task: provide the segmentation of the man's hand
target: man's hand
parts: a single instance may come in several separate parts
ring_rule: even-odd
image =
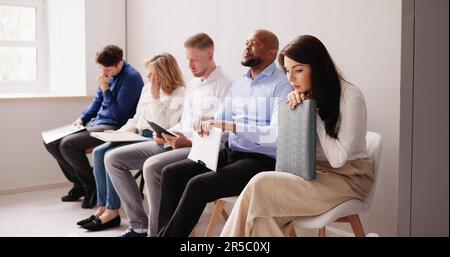
[[[197,134],[198,132],[200,136],[204,136],[202,135],[208,136],[209,134],[209,132],[212,128],[217,126],[221,124],[221,122],[220,121],[208,120],[207,121],[203,121],[200,126],[200,131],[197,130]]]
[[[155,132],[153,135],[153,139],[156,144],[161,145],[165,144],[167,141],[163,138],[158,137]]]
[[[104,92],[109,89],[109,86],[110,78],[105,76],[106,75],[101,74],[99,76],[98,74],[96,81],[102,91],[103,92]]]
[[[208,133],[210,129],[205,127],[205,129],[203,129],[203,123],[208,123],[213,124],[214,122],[213,117],[211,116],[207,116],[201,115],[195,120],[193,125],[194,127],[194,131],[198,133],[200,136],[207,135],[205,132]],[[206,127],[206,124],[205,125]]]
[[[162,135],[165,140],[170,144],[173,149],[183,148],[186,147],[190,147],[192,146],[192,142],[183,134],[178,132],[174,132],[177,136],[178,137],[173,137],[169,135],[163,133]]]
[[[80,127],[84,125],[84,122],[80,119],[82,118],[79,118],[75,121],[74,121],[72,125],[75,126]]]
[[[209,131],[214,127],[221,129],[223,132],[228,131],[234,133],[236,133],[236,124],[233,122],[221,120],[207,120],[203,121],[197,120],[194,124],[194,130],[201,136],[207,136],[209,135]]]

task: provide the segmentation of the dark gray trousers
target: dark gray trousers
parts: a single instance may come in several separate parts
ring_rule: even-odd
[[[81,131],[67,136],[59,140],[54,141],[48,144],[44,144],[47,150],[56,160],[66,178],[73,183],[75,189],[85,193],[90,192],[95,189],[95,180],[90,163],[85,153],[86,150],[104,143],[104,142],[89,135],[90,132],[97,132],[112,129],[116,129],[116,127],[111,125],[100,125],[92,126],[88,124],[87,126],[87,130]]]

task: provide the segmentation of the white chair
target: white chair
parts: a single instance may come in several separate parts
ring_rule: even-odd
[[[366,139],[369,156],[374,160],[374,182],[368,196],[364,201],[356,200],[356,199],[347,201],[337,206],[325,213],[317,216],[309,217],[297,217],[284,229],[285,235],[296,236],[295,229],[319,229],[319,236],[324,238],[326,229],[325,228],[327,224],[334,222],[347,222],[351,224],[354,233],[356,237],[364,237],[365,233],[359,217],[359,214],[369,210],[372,202],[377,184],[377,179],[379,170],[382,145],[382,138],[378,133],[372,132],[367,132]]]
[[[355,236],[360,237],[365,236],[364,230],[359,218],[358,214],[366,211],[370,208],[374,195],[375,190],[377,183],[377,179],[379,168],[382,145],[382,138],[378,133],[368,131],[366,137],[367,148],[369,155],[374,161],[374,183],[368,196],[365,201],[355,200],[350,200],[343,203],[323,214],[311,217],[299,217],[295,219],[285,228],[284,233],[287,236],[296,236],[295,229],[319,229],[319,236],[322,237],[326,236],[325,229],[326,225],[332,222],[347,222],[351,224]],[[228,203],[234,205],[238,197],[238,196],[233,197],[221,198],[215,201],[215,206],[204,237],[212,236],[219,221],[220,215],[224,216],[225,222],[228,218],[228,215],[224,209],[225,204]]]

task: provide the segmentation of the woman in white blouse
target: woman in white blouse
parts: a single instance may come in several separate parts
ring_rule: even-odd
[[[145,63],[148,73],[147,77],[150,83],[143,87],[134,117],[117,131],[129,131],[138,133],[152,140],[152,132],[147,121],[152,121],[165,128],[169,128],[178,122],[180,118],[182,110],[184,98],[184,83],[181,71],[174,57],[168,53],[156,55]],[[95,213],[86,219],[80,221],[76,224],[86,229],[93,231],[102,230],[106,228],[115,227],[120,225],[120,218],[119,214],[120,200],[115,190],[107,173],[104,163],[104,157],[108,151],[125,144],[110,143],[106,143],[93,149],[93,168],[95,177],[97,194],[97,202],[98,208]]]
[[[283,49],[279,56],[279,62],[286,74],[294,90],[288,97],[288,103],[293,109],[304,100],[312,98],[317,101],[317,131],[316,180],[309,181],[287,172],[263,172],[253,177],[239,197],[220,236],[283,236],[283,228],[294,218],[300,216],[312,216],[321,214],[349,199],[364,199],[368,194],[373,182],[372,172],[374,163],[368,157],[365,138],[367,129],[367,117],[365,101],[361,91],[341,78],[327,50],[320,40],[312,36],[306,35],[296,38]]]

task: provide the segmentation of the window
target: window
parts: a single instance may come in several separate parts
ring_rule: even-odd
[[[45,11],[45,0],[0,0],[0,93],[34,93],[44,91],[46,87],[47,73],[47,39]]]

